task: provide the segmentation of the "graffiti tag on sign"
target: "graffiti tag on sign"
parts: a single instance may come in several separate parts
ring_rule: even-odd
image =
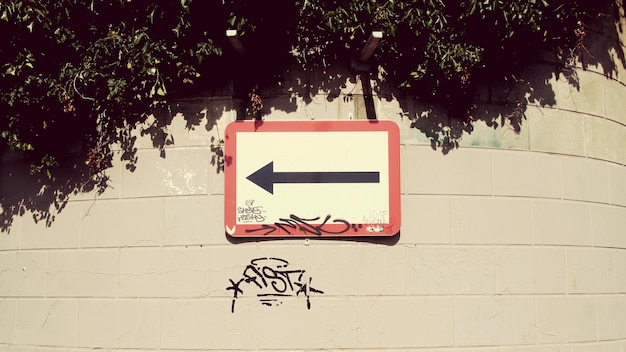
[[[263,206],[254,205],[255,200],[251,199],[245,201],[246,205],[245,207],[237,207],[237,218],[238,222],[245,223],[259,223],[264,222],[266,218],[264,214],[266,210],[263,210]]]
[[[293,269],[289,268],[289,264],[287,260],[276,258],[257,258],[250,261],[244,270],[241,277],[237,280],[229,279],[230,285],[225,289],[233,291],[233,296],[231,308],[231,312],[234,313],[236,300],[249,291],[253,291],[259,299],[261,304],[267,306],[276,306],[282,304],[282,299],[286,297],[297,297],[302,296],[306,298],[307,310],[311,307],[310,297],[311,293],[323,294],[324,292],[311,286],[312,278],[306,274],[304,269]]]
[[[288,218],[282,218],[272,224],[263,224],[256,228],[246,229],[246,233],[259,233],[265,236],[270,235],[276,231],[281,230],[288,235],[290,235],[295,232],[298,232],[302,234],[320,236],[324,234],[329,235],[336,235],[344,233],[351,229],[351,224],[347,221],[343,219],[333,219],[331,222],[331,215],[327,215],[321,223],[319,223],[321,217],[307,218],[303,218],[292,213]],[[341,225],[339,229],[335,230],[330,229],[328,225],[332,225]]]

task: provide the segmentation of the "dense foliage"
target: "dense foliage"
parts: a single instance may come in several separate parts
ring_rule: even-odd
[[[132,129],[150,116],[156,117],[155,128],[164,128],[176,112],[167,102],[174,98],[211,94],[234,82],[235,95],[263,97],[263,86],[269,84],[287,68],[300,66],[306,70],[341,65],[349,66],[373,30],[380,30],[385,34],[372,60],[385,82],[409,94],[415,94],[445,107],[450,114],[464,118],[470,115],[473,87],[489,79],[508,77],[546,51],[554,54],[553,60],[564,67],[573,64],[582,47],[586,26],[602,13],[619,10],[613,1],[481,0],[448,1],[442,0],[282,0],[270,1],[248,0],[2,0],[0,7],[0,150],[19,150],[32,160],[31,173],[43,179],[54,179],[55,170],[68,154],[83,155],[82,163],[88,165],[89,177],[102,177],[113,156],[111,145],[120,145],[125,152],[120,155],[132,164],[134,160]],[[246,50],[244,58],[229,44],[225,34],[227,29],[237,29]],[[293,91],[301,95],[318,93],[313,88],[293,86]],[[329,75],[325,80],[338,78]]]

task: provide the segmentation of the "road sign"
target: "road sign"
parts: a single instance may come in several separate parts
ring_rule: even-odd
[[[241,237],[392,236],[399,232],[400,224],[399,128],[393,121],[358,120],[354,121],[234,121],[226,127],[225,138],[225,230],[232,237]]]

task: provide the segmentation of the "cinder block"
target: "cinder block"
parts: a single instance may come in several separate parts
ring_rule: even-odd
[[[14,344],[15,327],[16,311],[16,300],[2,299],[0,302],[0,344]]]
[[[553,155],[536,153],[497,151],[493,151],[493,194],[497,195],[534,197],[547,198],[561,198],[561,180],[560,157]]]
[[[578,112],[575,99],[577,92],[576,93],[577,88],[570,83],[570,78],[568,74],[560,74],[558,78],[552,81],[552,89],[554,93],[555,105],[561,110],[576,112]],[[574,74],[578,74],[575,71]]]
[[[325,108],[327,114],[315,114],[307,109],[311,104],[308,98],[299,97],[294,95],[270,96],[263,98],[264,107],[261,112],[262,119],[270,121],[284,121],[303,120],[326,119],[337,119],[337,115],[336,111],[338,106],[336,101],[326,101],[327,96],[325,93],[311,98],[314,102],[316,100],[328,102]]]
[[[529,131],[530,145],[530,151],[546,152],[584,156],[586,155],[585,144],[585,140],[584,119],[582,115],[568,110],[559,110],[546,107],[537,112],[527,115],[527,126],[523,129]]]
[[[121,181],[123,172],[130,172],[126,169],[127,161],[120,160],[120,155],[114,155],[111,162],[112,163],[112,167],[105,170],[105,173],[108,178],[107,183],[106,181],[107,186],[101,194],[98,194],[98,189],[94,188],[87,192],[74,194],[70,198],[70,202],[81,201],[88,201],[93,202],[101,200],[114,199],[118,199],[121,195],[122,183]]]
[[[170,297],[169,291],[168,272],[168,266],[164,261],[162,250],[156,248],[149,250],[126,250],[120,253],[119,293],[119,297],[127,298],[128,297]]]
[[[403,116],[406,109],[406,104],[405,99],[401,98],[388,100],[383,97],[376,97],[372,100],[374,100],[376,111],[377,119],[382,120],[392,120],[396,122],[400,126],[404,120],[400,118]]]
[[[610,164],[609,163],[608,168],[610,196],[610,203],[615,205],[626,206],[626,167],[620,165]]]
[[[622,294],[626,293],[626,251],[618,250],[614,252],[615,262],[616,292]]]
[[[496,286],[495,273],[495,250],[491,248],[459,247],[430,247],[423,247],[407,248],[407,274],[406,278],[409,295],[463,294],[494,294]]]
[[[530,244],[532,240],[530,212],[530,201],[525,199],[511,198],[479,197],[470,197],[466,198],[451,198],[451,226],[452,242],[458,244]]]
[[[584,71],[590,71],[601,75],[607,78],[614,77],[616,70],[616,66],[620,66],[621,58],[614,62],[610,62],[608,51],[612,46],[619,45],[617,41],[617,33],[611,33],[608,31],[609,27],[604,22],[613,22],[611,11],[606,7],[607,12],[602,11],[603,15],[594,16],[584,20],[585,34],[583,40],[583,44],[584,48],[578,52],[579,67],[583,67]]]
[[[504,111],[502,106],[483,104],[477,104],[479,116],[475,116],[476,120],[472,122],[471,132],[464,132],[459,142],[460,148],[467,147],[479,147],[501,149],[528,150],[529,145],[530,130],[524,121],[520,129],[511,125],[511,121],[507,117],[503,117],[502,114],[509,114],[511,110]],[[529,110],[533,107],[529,106],[526,112],[527,119],[536,113]],[[491,125],[492,120],[496,120],[495,124]]]
[[[145,348],[154,349],[158,348],[160,339],[161,311],[161,303],[157,301],[137,300],[81,300],[78,305],[78,340],[77,345],[81,347],[102,348]]]
[[[209,146],[211,143],[211,136],[217,139],[222,136],[226,125],[232,121],[232,117],[231,110],[233,109],[231,97],[222,98],[218,97],[210,98],[204,97],[200,99],[189,99],[177,101],[172,111],[175,115],[172,119],[170,124],[166,126],[166,130],[174,144],[170,146],[177,147]],[[154,146],[154,142],[149,145],[143,147],[149,147]],[[147,140],[144,142],[153,142]]]
[[[407,193],[407,186],[406,188],[407,180],[406,170],[407,168],[407,152],[406,152],[409,147],[407,147],[401,140],[400,151],[400,191],[401,195],[406,195]],[[400,129],[400,130],[402,134],[402,129]]]
[[[626,227],[626,208],[614,206],[596,205],[592,205],[591,210],[593,237],[593,242],[595,246],[613,247],[620,248],[626,248],[626,237],[624,236]]]
[[[623,342],[619,341],[609,341],[591,342],[571,344],[571,352],[602,352],[619,351],[623,350]]]
[[[597,329],[596,310],[595,297],[591,296],[535,296],[536,304],[537,319],[536,323],[537,335],[537,343],[541,344],[554,343],[571,343],[578,342],[597,341],[598,335]]]
[[[619,62],[624,50],[624,44],[623,44],[618,47],[610,48],[606,51],[613,62]],[[623,65],[616,65],[615,70],[616,72],[612,78],[616,79],[618,82],[626,85],[626,67]],[[625,43],[626,43],[626,31],[619,31],[620,43]],[[622,28],[626,27],[626,16],[622,16],[620,22],[621,20],[620,26],[621,24]]]
[[[0,231],[0,252],[3,251],[15,250],[19,248],[19,244],[21,231],[21,227],[22,217],[17,217],[13,219],[13,223],[11,227],[10,231]]]
[[[357,327],[359,323],[356,318],[356,305],[349,299],[332,299],[313,302],[309,310],[302,298],[294,298],[280,305],[264,306],[253,300],[238,300],[234,312],[231,312],[231,303],[229,299],[219,299],[196,301],[170,301],[163,304],[163,318],[162,347],[173,349],[261,350],[282,349],[293,350],[319,348],[355,346],[357,342]],[[307,316],[306,321],[299,321],[303,315]],[[190,321],[196,322],[192,326],[188,325]],[[249,332],[241,335],[242,330]]]
[[[455,320],[453,299],[441,297],[369,297],[358,300],[358,347],[365,349],[377,348],[382,349],[391,349],[429,347],[439,347],[454,346],[455,342],[454,333]]]
[[[584,245],[591,245],[592,241],[591,220],[590,212],[588,204],[575,202],[547,200],[533,200],[532,205],[533,239],[533,243],[538,244]]]
[[[310,246],[309,254],[309,268],[306,272],[313,278],[312,283],[329,294],[342,296],[383,295],[406,295],[406,265],[405,248],[401,246],[388,246],[372,244],[354,245],[322,244]]]
[[[439,197],[433,196],[402,196],[401,201],[402,223],[399,243],[404,244],[445,244],[451,242],[450,225],[450,198],[446,196]]]
[[[549,344],[545,345],[527,345],[507,346],[501,347],[496,351],[501,352],[571,352],[571,348],[570,345],[562,344]]]
[[[586,143],[587,155],[592,158],[600,159],[622,164],[624,164],[625,159],[625,149],[626,129],[621,125],[612,121],[592,116],[585,116]]]
[[[209,170],[210,194],[213,195],[224,195],[225,191],[225,176],[223,170],[218,171],[216,167],[212,165]]]
[[[338,120],[336,119],[347,120],[351,115],[353,119],[357,119],[357,112],[354,104],[349,102],[354,101],[354,96],[347,98],[344,102],[343,98],[337,99],[329,99],[328,94],[319,94],[304,98],[297,98],[293,99],[297,107],[290,119],[294,119],[297,115],[296,119],[309,120]],[[272,115],[271,119],[277,119],[280,117]]]
[[[198,99],[183,99],[172,101],[169,121],[156,121],[153,115],[149,116],[145,122],[137,127],[133,132],[133,136],[137,138],[135,142],[134,147],[140,150],[155,150],[162,147],[171,148],[179,147],[206,146],[210,145],[212,136],[218,137],[224,130],[226,125],[235,118],[233,107],[233,100],[231,96],[225,97],[205,97]]]
[[[15,340],[17,345],[32,345],[55,346],[67,347],[76,345],[77,318],[77,302],[73,301],[59,300],[19,300],[17,306],[17,316],[15,322]]]
[[[46,276],[45,271],[47,254],[44,252],[12,252],[6,251],[0,253],[0,283],[4,283],[0,287],[0,297],[44,297],[45,293],[45,284]]]
[[[138,150],[145,149],[151,149],[155,148],[159,145],[165,143],[166,139],[170,140],[171,138],[170,134],[167,130],[163,130],[164,133],[160,134],[157,141],[153,141],[153,134],[156,138],[157,129],[156,128],[156,121],[155,117],[151,113],[142,124],[137,125],[137,127],[131,131],[132,137],[137,137],[134,141],[133,147]],[[150,127],[154,125],[154,127]]]
[[[567,253],[568,287],[568,293],[615,293],[615,272],[613,256],[613,250],[609,249],[581,248],[568,248]]]
[[[164,249],[126,249],[120,251],[119,297],[166,297],[170,298],[185,297],[199,297],[208,295],[209,289],[208,283],[209,273],[209,248],[192,247],[194,248],[177,247]]]
[[[57,351],[61,349],[67,350],[67,348],[63,348],[48,346],[26,346],[8,345],[6,346],[0,345],[0,351],[5,352],[53,352]]]
[[[578,88],[573,86],[566,80],[559,80],[555,87],[556,98],[556,105],[560,108],[579,112],[597,116],[605,116],[606,111],[605,106],[605,84],[606,78],[602,75],[592,71],[577,70],[576,74],[579,86]]]
[[[322,350],[328,348],[351,348],[358,345],[359,333],[363,321],[357,315],[361,308],[358,304],[358,300],[351,297],[324,297],[324,295],[315,295],[310,297],[310,310],[307,306],[306,297],[292,297],[279,306],[258,306],[250,308],[252,313],[249,317],[257,322],[258,340],[258,346],[270,349],[301,350]],[[239,314],[236,310],[234,314]]]
[[[615,340],[624,339],[626,336],[626,326],[623,322],[626,315],[626,295],[621,294],[619,295],[599,295],[596,297],[599,340]]]
[[[623,139],[622,139],[621,143],[623,158],[624,162],[621,164],[626,164],[626,131],[624,134],[623,132],[625,138]],[[619,148],[619,145],[618,146]]]
[[[83,204],[83,215],[81,230],[81,244],[82,248],[93,247],[114,247],[137,246],[161,246],[162,240],[163,200],[158,198],[147,199],[116,201],[101,201],[90,204]]]
[[[258,326],[260,322],[250,318],[260,313],[254,310],[258,309],[264,311],[271,308],[278,309],[282,307],[252,307],[246,304],[239,304],[234,313],[231,313],[231,300],[226,298],[221,299],[201,300],[169,300],[162,303],[161,348],[186,350],[193,349],[257,349],[259,336]]]
[[[496,297],[466,297],[454,299],[455,329],[455,341],[457,345],[465,346],[492,345],[531,345],[536,343],[536,336],[534,306],[534,301],[532,297],[500,296]]]
[[[193,196],[195,197],[168,198],[164,199],[164,213],[163,217],[164,235],[163,243],[165,246],[174,245],[191,245],[224,244],[228,243],[224,227],[224,198],[221,196]]]
[[[400,128],[400,138],[401,144],[413,147],[416,145],[420,145],[426,149],[432,150],[430,138],[421,130],[419,128],[413,127],[415,121],[426,111],[433,108],[427,104],[423,104],[412,97],[406,97],[406,112],[399,124]]]
[[[545,294],[566,293],[566,259],[565,250],[561,248],[523,247],[513,247],[496,248],[496,272],[497,292],[501,294]]]
[[[563,192],[563,198],[573,200],[607,203],[609,202],[609,183],[607,163],[603,161],[583,158],[571,157],[561,157],[562,172]]]
[[[357,76],[351,73],[346,64],[328,60],[322,70],[303,69],[296,67],[289,68],[288,75],[284,78],[291,90],[301,95],[309,92],[314,95],[319,95],[325,93],[333,93],[337,94],[340,92],[346,93],[350,92],[359,94],[361,85]]]
[[[79,248],[80,223],[82,215],[82,207],[80,203],[74,202],[70,202],[65,207],[62,212],[58,213],[49,228],[43,220],[36,224],[30,217],[23,218],[20,245],[21,249],[60,248]]]
[[[414,147],[407,147],[405,153],[406,191],[410,194],[449,194],[472,195],[492,195],[491,151],[479,149],[461,149],[453,151],[446,155],[428,148]]]
[[[606,118],[610,120],[620,123],[622,129],[626,128],[622,125],[626,125],[626,99],[624,99],[624,84],[613,79],[605,78],[605,93],[604,97],[606,106]]]
[[[122,198],[162,196],[208,194],[210,151],[205,148],[168,148],[163,159],[157,150],[138,151],[139,160],[135,172],[123,172],[122,177]]]
[[[117,293],[118,275],[118,252],[114,250],[98,251],[86,250],[84,251],[52,251],[48,253],[47,280],[47,288],[46,292],[48,297],[115,297]]]

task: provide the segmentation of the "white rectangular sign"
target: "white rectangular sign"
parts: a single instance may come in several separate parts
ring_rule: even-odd
[[[230,124],[226,131],[226,159],[225,168],[226,180],[225,229],[232,236],[258,237],[263,236],[338,236],[395,235],[399,229],[399,134],[397,125],[390,121],[238,121]]]

